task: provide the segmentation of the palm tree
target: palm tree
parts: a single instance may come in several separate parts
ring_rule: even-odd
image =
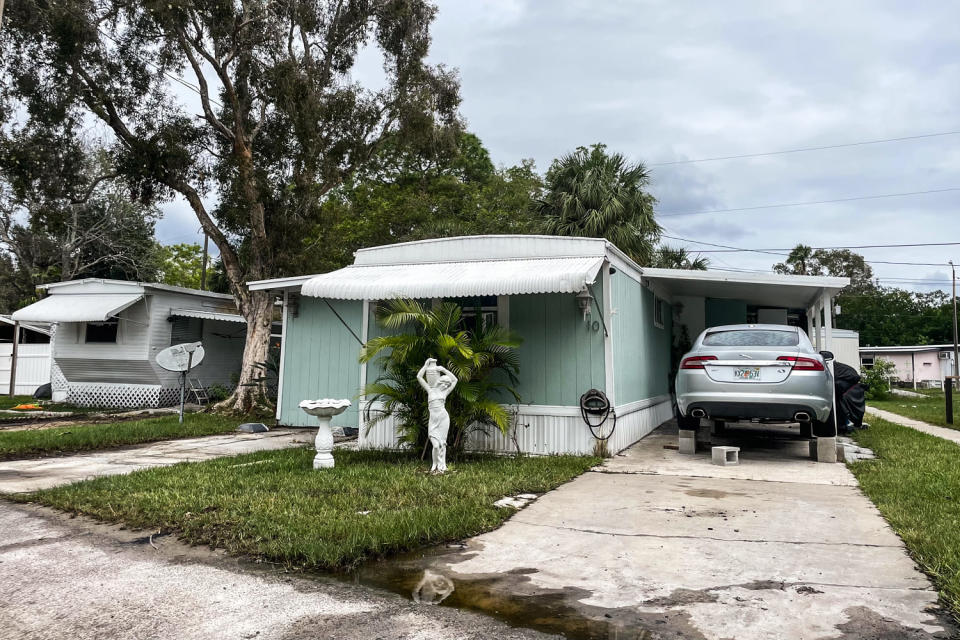
[[[660,268],[684,269],[689,270],[707,270],[709,265],[709,259],[698,254],[696,257],[692,257],[686,249],[681,247],[672,247],[664,245],[659,247],[656,251],[650,266]]]
[[[604,144],[595,144],[588,148],[579,146],[574,152],[555,160],[546,175],[546,194],[535,206],[544,220],[545,232],[553,235],[607,238],[640,265],[650,264],[655,246],[662,232],[654,217],[655,198],[644,190],[649,185],[649,175],[642,163],[631,164],[621,153],[608,154]]]
[[[404,443],[423,449],[427,441],[428,408],[426,395],[416,380],[416,374],[427,358],[434,358],[458,377],[458,383],[446,402],[451,421],[447,444],[454,453],[462,448],[470,429],[495,428],[506,434],[510,426],[511,415],[501,402],[519,402],[519,395],[512,385],[516,385],[519,362],[516,350],[522,340],[501,326],[484,324],[478,315],[474,322],[464,319],[461,306],[452,302],[444,302],[429,309],[412,300],[394,300],[377,309],[377,322],[392,335],[370,339],[361,353],[361,362],[369,362],[377,357],[383,372],[377,380],[365,386],[364,393],[369,401],[364,417],[368,428],[391,416],[395,419]]]

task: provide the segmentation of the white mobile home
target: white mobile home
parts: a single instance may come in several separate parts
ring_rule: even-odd
[[[238,314],[232,296],[166,285],[98,279],[86,279],[42,286],[49,294],[38,302],[14,312],[12,318],[19,322],[51,322],[52,384],[54,399],[88,406],[141,408],[172,405],[179,399],[178,374],[166,371],[156,364],[155,357],[164,348],[183,342],[203,341],[205,360],[189,375],[205,387],[215,384],[230,385],[241,364],[246,328],[245,320]]]

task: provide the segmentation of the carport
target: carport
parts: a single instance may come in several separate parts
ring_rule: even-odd
[[[643,268],[643,278],[657,294],[680,308],[675,331],[685,326],[692,341],[705,328],[727,324],[755,323],[786,324],[803,328],[818,349],[830,350],[832,346],[833,312],[833,299],[849,282],[848,278],[775,274]]]
[[[675,344],[691,343],[706,328],[730,324],[780,324],[796,326],[806,331],[817,350],[833,350],[833,334],[834,298],[850,281],[846,278],[774,274],[644,268],[643,273],[644,283],[674,306],[675,320],[673,329]],[[816,438],[816,459],[823,462],[835,462],[837,441],[835,436]],[[680,431],[680,451],[694,453],[696,447],[696,432]]]

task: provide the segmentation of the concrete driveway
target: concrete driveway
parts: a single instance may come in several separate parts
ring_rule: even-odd
[[[772,440],[744,446],[739,467],[720,467],[710,464],[709,451],[683,457],[675,450],[676,432],[664,426],[620,456],[535,501],[497,530],[470,540],[463,549],[412,555],[392,563],[371,565],[361,576],[364,581],[400,590],[413,587],[424,569],[449,580],[455,590],[444,603],[484,610],[517,623],[574,637],[618,638],[797,639],[854,638],[915,639],[953,636],[955,631],[938,607],[937,593],[907,555],[904,547],[842,464],[818,464],[807,459],[807,443]]]

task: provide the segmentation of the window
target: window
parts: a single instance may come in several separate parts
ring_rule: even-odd
[[[664,328],[664,322],[665,308],[666,306],[665,301],[655,296],[654,309],[654,325],[659,328]]]
[[[728,330],[708,333],[704,338],[702,345],[707,346],[797,346],[799,342],[799,334],[795,331],[761,330]]]
[[[87,322],[85,325],[85,343],[116,343],[118,335],[119,322],[117,318],[112,318],[102,322]]]
[[[171,345],[200,341],[202,338],[202,320],[195,318],[176,316],[171,316],[170,319],[172,325],[171,334]]]
[[[479,297],[459,298],[453,298],[449,300],[460,305],[462,309],[462,323],[464,328],[471,329],[477,327],[478,319],[482,326],[491,326],[499,323],[499,315],[498,296],[477,296]]]
[[[867,370],[871,369],[874,365],[874,356],[861,356],[861,365],[862,369]]]

